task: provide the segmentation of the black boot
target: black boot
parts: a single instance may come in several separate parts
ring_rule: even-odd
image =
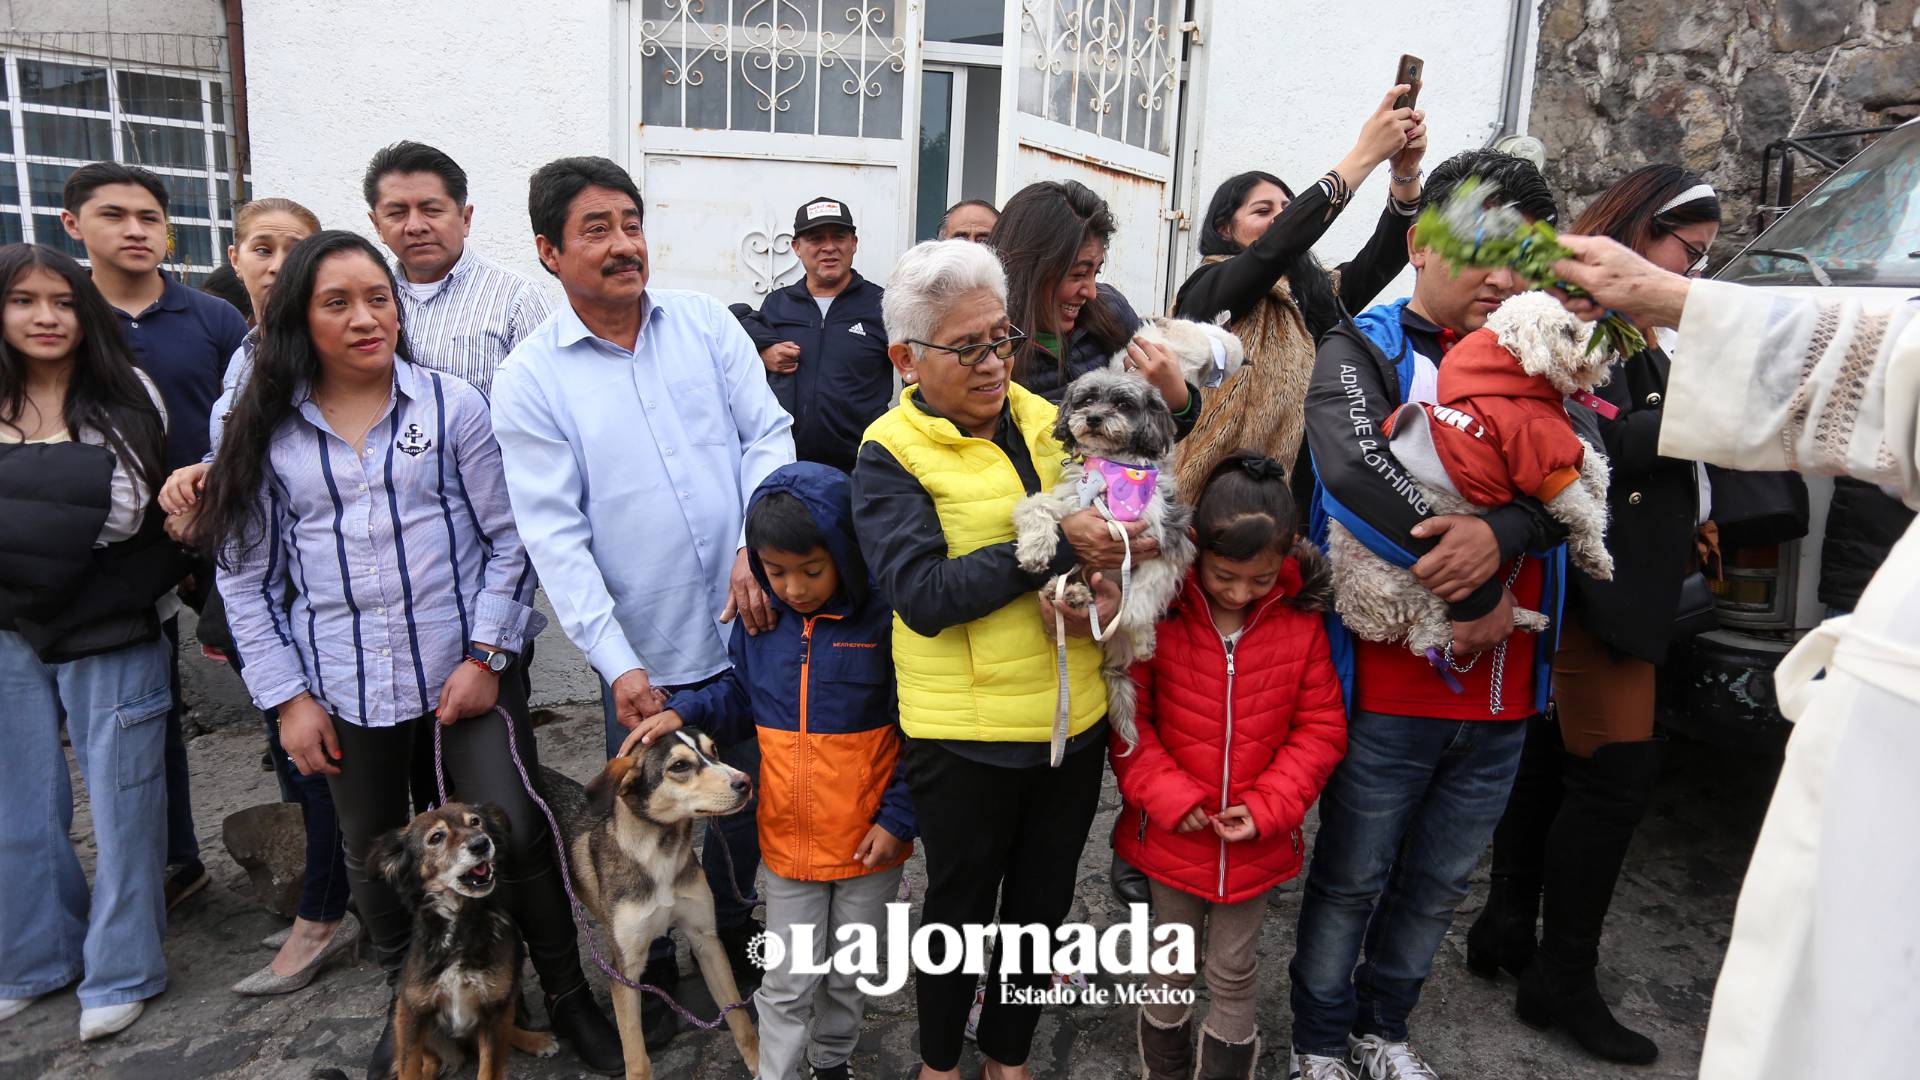
[[[1551,714],[1529,721],[1520,765],[1505,812],[1494,833],[1489,899],[1467,935],[1467,966],[1476,974],[1493,980],[1501,968],[1518,977],[1525,969],[1535,949],[1547,836],[1562,799],[1561,759],[1563,752],[1556,719]]]
[[[679,1018],[668,1005],[655,994],[641,992],[641,1002],[643,1043],[649,1052],[661,1050],[671,1043],[679,1032]],[[670,957],[662,960],[649,960],[638,982],[656,987],[671,995],[678,990],[679,973],[676,959]]]
[[[583,980],[576,988],[560,995],[546,997],[546,1007],[553,1034],[576,1055],[587,1070],[602,1075],[621,1075],[626,1068],[618,1031],[596,1002],[588,985]]]
[[[1649,1064],[1658,1057],[1658,1048],[1650,1039],[1619,1024],[1599,993],[1596,977],[1600,934],[1631,836],[1647,809],[1661,767],[1662,745],[1658,740],[1604,745],[1589,759],[1565,757],[1566,796],[1547,841],[1542,940],[1521,980],[1515,1007],[1521,1020],[1540,1029],[1560,1025],[1588,1052],[1604,1060],[1626,1064]]]
[[[1200,1040],[1194,1080],[1251,1080],[1260,1049],[1260,1039],[1257,1032],[1245,1042],[1229,1043],[1224,1041],[1203,1024]]]
[[[1147,876],[1140,870],[1125,861],[1115,852],[1111,858],[1109,870],[1110,883],[1113,894],[1125,904],[1150,903],[1150,892]]]
[[[1178,1020],[1170,1025],[1164,1025],[1152,1017],[1146,1007],[1138,1009],[1137,1036],[1145,1080],[1188,1080],[1193,1060],[1193,1037],[1190,1008],[1182,1013]]]

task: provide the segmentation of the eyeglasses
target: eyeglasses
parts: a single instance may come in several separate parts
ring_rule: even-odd
[[[1008,325],[1008,335],[991,342],[954,346],[939,344],[916,339],[905,339],[907,343],[930,349],[954,353],[960,365],[964,367],[972,367],[984,360],[989,352],[1003,360],[1012,358],[1019,344],[1027,339],[1027,335],[1016,327]]]
[[[1697,247],[1676,233],[1671,235],[1682,245],[1691,260],[1685,272],[1687,277],[1696,277],[1704,273],[1709,263],[1710,250]]]

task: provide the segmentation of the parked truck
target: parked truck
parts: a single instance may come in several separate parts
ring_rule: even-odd
[[[1718,600],[1719,627],[1677,647],[1662,673],[1663,721],[1684,734],[1745,749],[1773,749],[1783,745],[1788,726],[1778,713],[1772,671],[1797,639],[1830,614],[1820,595],[1823,549],[1834,499],[1831,479],[1805,478],[1805,535],[1779,540],[1764,526],[1744,538],[1736,529],[1723,546],[1725,575],[1713,584]],[[1855,294],[1879,304],[1902,299],[1920,304],[1920,119],[1888,131],[1834,171],[1714,275],[1718,279],[1801,295]],[[1867,491],[1842,500],[1840,513],[1854,513],[1879,493]],[[1714,517],[1740,514],[1742,507],[1727,504],[1716,489]]]

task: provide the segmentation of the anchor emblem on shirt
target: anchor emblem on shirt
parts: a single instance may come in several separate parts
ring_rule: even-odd
[[[409,424],[404,432],[396,442],[396,448],[410,456],[416,457],[425,452],[431,447],[432,442],[417,424]]]

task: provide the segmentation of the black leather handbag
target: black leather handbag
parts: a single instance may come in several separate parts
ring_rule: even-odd
[[[1682,579],[1673,633],[1675,641],[1688,639],[1718,627],[1717,601],[1704,572],[1694,571]]]

